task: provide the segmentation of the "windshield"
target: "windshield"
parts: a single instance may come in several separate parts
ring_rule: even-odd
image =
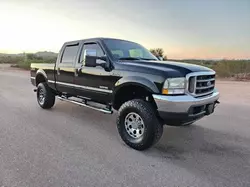
[[[142,46],[136,43],[128,41],[112,39],[105,39],[104,42],[110,51],[114,59],[119,60],[137,60],[141,59],[146,60],[158,60],[156,57],[145,48]]]

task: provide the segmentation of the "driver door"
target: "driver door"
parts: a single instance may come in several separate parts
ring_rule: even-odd
[[[113,79],[111,75],[111,72],[107,71],[102,67],[98,66],[94,67],[86,67],[85,64],[85,57],[86,55],[93,56],[98,56],[100,57],[105,55],[104,51],[98,43],[85,43],[83,45],[80,57],[79,63],[77,63],[76,68],[79,69],[80,67],[80,71],[75,75],[76,93],[79,96],[85,97],[100,103],[107,104],[111,102],[112,97],[112,93]],[[97,62],[98,64],[98,61],[103,61],[98,59]]]

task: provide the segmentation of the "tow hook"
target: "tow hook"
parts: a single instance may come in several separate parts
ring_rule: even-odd
[[[32,90],[35,92],[37,92],[37,89]]]
[[[215,107],[219,104],[221,103],[217,100],[216,102],[215,100]]]

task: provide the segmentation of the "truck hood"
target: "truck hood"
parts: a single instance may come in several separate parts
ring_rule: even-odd
[[[192,72],[209,71],[213,71],[213,70],[203,66],[186,63],[181,62],[167,61],[151,61],[138,60],[134,61],[122,61],[121,64],[123,64],[127,66],[133,66],[134,68],[136,67],[144,69],[145,68],[147,69],[158,70],[166,72],[174,72],[172,71],[179,72],[185,75]]]

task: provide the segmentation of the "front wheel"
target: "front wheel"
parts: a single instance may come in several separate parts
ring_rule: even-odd
[[[55,102],[55,96],[52,92],[50,88],[47,84],[43,82],[44,83],[39,83],[37,87],[37,101],[40,107],[42,107],[44,109],[48,109],[53,107]]]
[[[142,100],[138,99],[134,99],[123,104],[118,111],[117,126],[119,133],[123,141],[129,146],[134,149],[139,150],[144,150],[149,148],[153,145],[158,142],[162,135],[163,131],[163,125],[159,121],[156,115],[156,113],[152,106],[148,103]]]

